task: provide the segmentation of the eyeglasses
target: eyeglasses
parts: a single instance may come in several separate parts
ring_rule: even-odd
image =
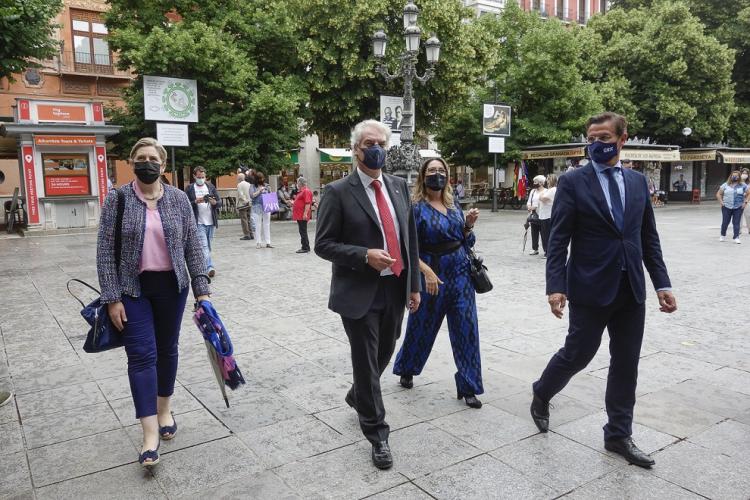
[[[426,170],[426,174],[429,175],[437,174],[445,176],[447,175],[447,171],[443,168],[429,168],[427,169]]]

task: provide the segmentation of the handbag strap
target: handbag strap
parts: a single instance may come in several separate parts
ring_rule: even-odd
[[[71,291],[70,286],[71,282],[76,282],[81,284],[87,287],[93,291],[98,295],[102,294],[100,291],[88,283],[76,278],[72,278],[66,283],[66,287],[71,296],[77,300],[81,305],[82,308],[85,308],[86,306],[80,298],[79,298]]]
[[[125,199],[124,194],[121,189],[117,189],[117,195],[118,199],[117,208],[117,213],[114,238],[116,271],[118,274],[121,258],[121,247],[122,227],[124,215],[124,209]]]

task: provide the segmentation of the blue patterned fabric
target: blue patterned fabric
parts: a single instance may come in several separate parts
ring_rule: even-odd
[[[459,206],[450,210],[444,215],[426,202],[417,202],[413,207],[420,247],[420,259],[430,266],[444,284],[440,285],[438,296],[432,296],[425,291],[421,292],[421,304],[417,312],[409,315],[405,337],[394,364],[394,375],[419,375],[426,363],[443,320],[447,316],[450,340],[457,369],[455,376],[458,393],[462,395],[483,394],[475,293],[470,277],[470,267],[466,247],[475,245],[475,236],[471,232],[467,238],[466,244],[454,252],[443,256],[435,256],[424,252],[425,247],[453,241],[463,241],[464,216]],[[423,277],[422,290],[426,290]]]

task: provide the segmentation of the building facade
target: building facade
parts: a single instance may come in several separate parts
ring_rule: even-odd
[[[586,24],[593,15],[606,12],[610,7],[611,0],[465,0],[465,5],[476,10],[477,16],[501,13],[509,1],[516,1],[523,10],[537,12],[543,17],[555,17],[564,22],[571,23]]]
[[[107,185],[106,178],[116,178],[115,171],[129,172],[124,163],[107,152],[106,138],[116,132],[118,128],[108,123],[106,114],[109,107],[121,105],[120,92],[134,79],[131,74],[116,67],[116,56],[109,48],[103,14],[108,8],[105,0],[64,0],[64,7],[55,20],[60,47],[59,53],[51,59],[37,62],[21,74],[14,75],[14,81],[0,78],[0,125],[4,133],[0,138],[0,201],[8,201],[17,187],[25,203],[31,228],[48,229],[97,225],[99,204],[92,201],[102,199],[99,187]],[[65,207],[71,207],[71,218],[62,213]],[[30,211],[35,205],[37,213],[33,216]],[[118,184],[129,179],[118,179]]]

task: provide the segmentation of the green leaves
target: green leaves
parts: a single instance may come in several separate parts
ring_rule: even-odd
[[[59,43],[54,36],[57,26],[52,21],[62,8],[62,0],[4,0],[0,8],[0,79],[7,76],[12,82],[12,74],[20,73],[32,64],[29,59],[33,58],[42,60],[50,58],[59,52]]]

